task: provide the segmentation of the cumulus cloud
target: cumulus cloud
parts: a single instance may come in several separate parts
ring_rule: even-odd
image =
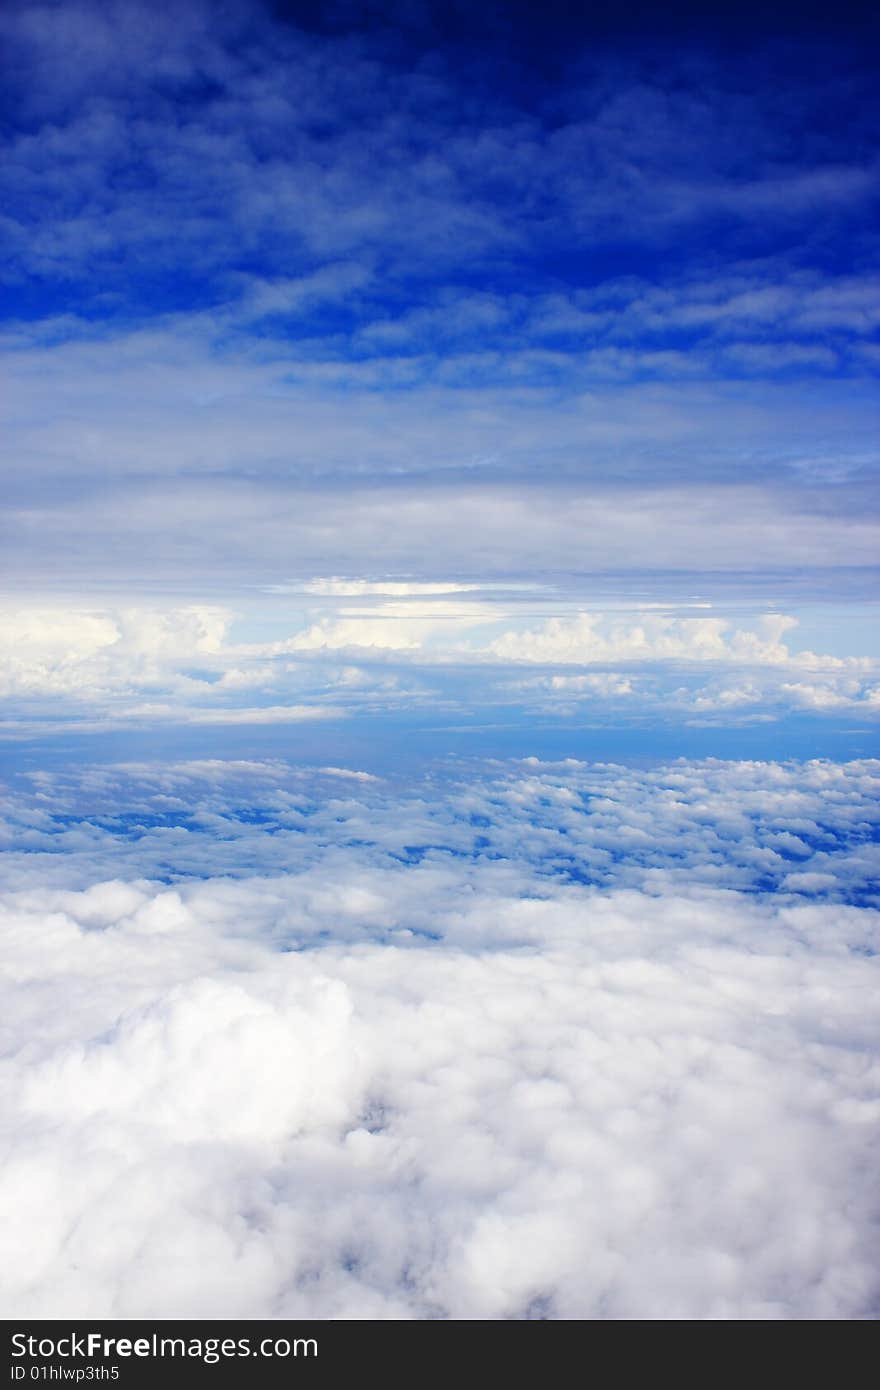
[[[79,610],[72,606],[46,608],[20,603],[0,606],[0,692],[4,695],[49,692],[75,699],[98,688],[148,685],[170,670],[218,655],[227,633],[230,615],[225,609],[203,605],[158,609],[124,607],[100,612]]]
[[[373,581],[331,581],[307,592],[267,594],[238,607],[205,604],[98,607],[0,605],[0,690],[8,702],[0,727],[5,738],[57,732],[73,722],[81,733],[154,724],[268,724],[408,707],[424,711],[480,705],[543,711],[560,720],[576,713],[583,702],[667,718],[746,711],[761,717],[781,717],[790,710],[876,714],[876,663],[871,657],[820,655],[788,645],[798,621],[776,612],[738,624],[726,616],[693,616],[687,604],[669,609],[657,604],[584,611],[571,589],[512,584],[496,596],[457,581],[430,585]],[[528,665],[546,668],[540,675],[514,679],[515,670]]]
[[[519,683],[522,688],[535,688],[565,695],[595,694],[602,695],[628,695],[633,693],[634,688],[632,679],[612,672],[605,672],[579,676],[563,675],[556,675],[538,678],[533,681]]]
[[[863,902],[877,765],[681,764],[653,772],[530,761],[407,799],[349,777],[356,799],[330,792],[348,768],[309,773],[276,763],[141,765],[35,777],[36,795],[14,798],[13,888],[4,895],[3,1092],[14,1139],[1,1170],[8,1215],[2,1224],[4,1306],[12,1316],[292,1316],[396,1318],[855,1318],[876,1313],[876,1191],[869,1174],[880,1114],[876,1074],[876,913]]]
[[[745,662],[751,664],[815,664],[844,665],[836,658],[820,658],[807,651],[793,658],[787,646],[779,639],[798,624],[796,618],[772,613],[760,618],[756,629],[731,631],[729,621],[722,617],[679,618],[662,614],[644,616],[635,625],[618,622],[609,626],[603,615],[582,612],[571,618],[551,618],[541,629],[505,633],[490,644],[489,651],[504,659],[546,663],[581,664],[593,661],[668,660]]]
[[[386,601],[369,608],[341,608],[339,620],[324,619],[269,650],[296,652],[325,649],[368,648],[372,647],[417,652],[442,636],[445,648],[456,651],[456,637],[460,640],[471,629],[501,616],[505,610],[487,603],[422,598],[417,588],[417,596],[395,601]]]
[[[176,879],[204,875],[217,846],[191,830],[223,827],[224,873],[276,873],[326,850],[356,846],[362,859],[380,867],[437,862],[461,871],[465,861],[488,861],[500,875],[525,856],[532,872],[604,888],[701,885],[742,890],[778,888],[793,859],[810,860],[812,871],[833,873],[841,900],[863,902],[876,856],[878,768],[875,762],[786,764],[714,761],[676,764],[654,771],[568,761],[549,765],[530,758],[482,778],[433,790],[431,781],[402,800],[380,788],[340,799],[338,778],[364,774],[337,766],[309,772],[278,761],[194,760],[176,764],[128,764],[69,772],[33,772],[33,796],[14,799],[6,823],[7,875],[40,873],[43,879],[110,873],[124,863],[127,875]]]

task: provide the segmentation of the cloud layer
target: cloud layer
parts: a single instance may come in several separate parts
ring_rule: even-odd
[[[382,7],[372,22],[347,5],[319,23],[313,6],[184,2],[162,16],[141,0],[9,5],[0,21],[7,54],[3,220],[8,311],[0,346],[10,385],[6,541],[20,577],[33,586],[147,585],[158,568],[168,583],[282,583],[295,555],[302,574],[395,573],[414,580],[533,576],[552,569],[791,569],[875,564],[877,443],[876,99],[870,34],[826,16],[821,36],[804,21],[783,36],[749,16],[747,42],[720,44],[711,19],[667,33],[571,10],[551,20],[527,7],[482,7],[464,22],[459,6]]]
[[[97,769],[74,778],[37,777],[37,795],[15,800],[11,891],[5,895],[4,1097],[13,1128],[4,1173],[4,1305],[13,1316],[140,1316],[857,1318],[876,1315],[876,1193],[870,1160],[880,1116],[876,1070],[876,912],[870,902],[878,766],[685,764],[651,773],[535,761],[401,796],[340,767],[312,773],[277,765],[210,764]]]
[[[501,710],[520,718],[537,714],[558,722],[585,710],[628,720],[651,717],[674,721],[713,718],[774,720],[793,712],[873,719],[880,711],[880,672],[876,656],[818,653],[799,645],[798,619],[778,612],[725,617],[706,603],[665,606],[653,603],[586,610],[571,591],[521,584],[508,590],[455,583],[333,579],[280,586],[242,611],[206,604],[97,608],[0,604],[0,691],[7,701],[0,736],[21,739],[75,727],[82,732],[202,724],[253,725],[358,716],[382,719],[403,710],[429,723],[441,711]],[[868,626],[860,637],[871,647]]]
[[[0,1298],[8,1316],[467,1318],[868,1318],[877,1317],[877,763],[679,762],[658,768],[659,750],[869,752],[880,704],[874,611],[878,531],[876,26],[799,5],[796,18],[680,7],[399,3],[371,6],[284,1],[10,0],[0,15],[4,315],[0,351],[8,388],[2,540],[10,578],[0,606],[0,747],[20,773],[4,806],[0,989]],[[644,767],[527,758],[618,747]]]

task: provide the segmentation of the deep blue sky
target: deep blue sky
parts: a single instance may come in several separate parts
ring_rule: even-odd
[[[588,288],[627,274],[660,284],[747,268],[761,278],[780,273],[853,274],[876,264],[876,228],[876,23],[845,6],[824,17],[817,7],[636,6],[522,5],[183,5],[167,16],[135,4],[87,4],[7,6],[3,125],[13,148],[4,199],[11,253],[9,310],[32,316],[72,309],[97,317],[226,303],[242,275],[299,275],[346,254],[379,271],[379,284],[310,323],[312,332],[360,321],[385,304],[392,313],[444,286],[526,294]],[[301,179],[302,201],[266,190],[272,175]]]

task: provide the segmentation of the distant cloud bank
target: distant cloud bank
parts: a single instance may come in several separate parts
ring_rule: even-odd
[[[428,721],[440,710],[506,709],[563,720],[584,707],[636,719],[648,714],[670,720],[710,717],[779,719],[797,710],[868,718],[880,715],[880,667],[876,655],[819,653],[796,646],[798,619],[781,613],[748,614],[742,619],[712,613],[712,604],[639,604],[586,611],[574,593],[521,583],[508,589],[464,583],[319,579],[282,587],[239,612],[217,605],[96,608],[0,604],[0,690],[7,700],[0,736],[23,739],[76,725],[82,732],[161,725],[252,724],[358,716],[382,718],[404,710]],[[870,651],[876,646],[867,628],[863,635]]]

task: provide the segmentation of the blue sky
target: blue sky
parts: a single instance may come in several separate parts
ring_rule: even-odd
[[[741,725],[815,718],[814,752],[867,751],[877,707],[875,616],[878,314],[875,35],[868,21],[774,18],[647,7],[639,24],[622,24],[604,6],[574,22],[565,8],[421,6],[321,6],[80,4],[6,6],[3,352],[8,389],[3,682],[13,703],[3,732],[17,739],[73,721],[83,731],[205,719],[230,711],[228,736],[247,740],[245,710],[290,710],[378,725],[476,722],[579,725]],[[760,635],[781,616],[795,620],[775,644]]]
[[[0,937],[0,1296],[9,1316],[784,1320],[876,1318],[878,951],[878,297],[877,21],[852,5],[528,4],[81,0],[8,2],[0,15],[4,437],[0,662]]]

